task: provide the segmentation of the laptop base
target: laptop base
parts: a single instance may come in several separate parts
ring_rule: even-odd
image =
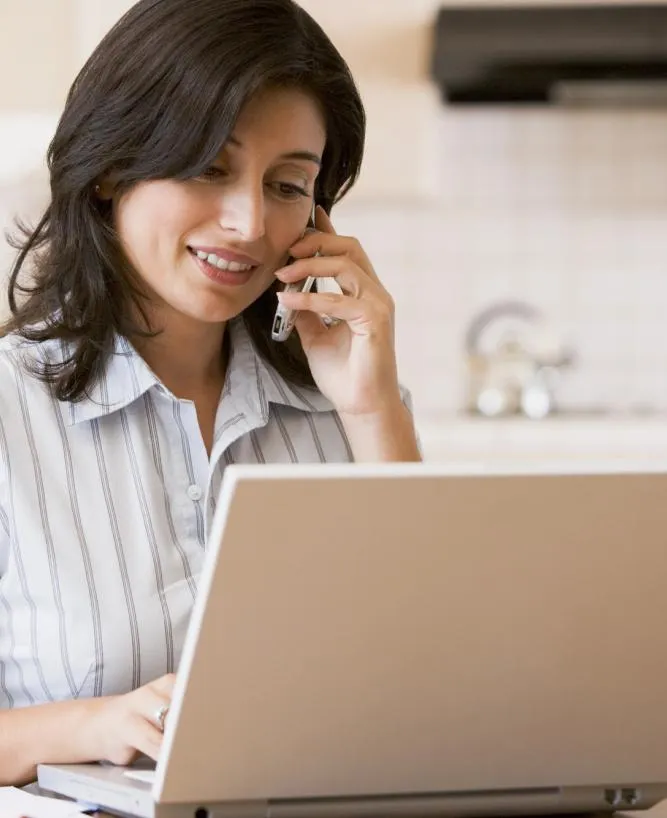
[[[536,818],[540,816],[580,816],[609,815],[620,810],[645,810],[667,798],[667,784],[657,783],[616,786],[550,787],[526,789],[322,798],[280,799],[219,803],[159,803],[154,800],[151,785],[126,777],[124,768],[105,765],[85,764],[79,765],[39,766],[38,771],[40,787],[86,804],[92,804],[109,813],[136,818]]]

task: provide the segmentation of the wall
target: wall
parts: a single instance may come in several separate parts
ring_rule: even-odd
[[[19,110],[48,111],[60,105],[64,98],[78,61],[76,28],[71,25],[75,0],[0,0],[0,108],[3,112]]]
[[[440,148],[433,171],[439,194],[432,200],[404,205],[400,202],[339,204],[338,228],[358,235],[369,250],[378,271],[396,298],[398,347],[403,378],[412,386],[419,412],[432,416],[461,407],[465,380],[463,338],[466,325],[477,311],[497,300],[523,299],[542,309],[573,346],[578,358],[575,368],[564,373],[559,392],[564,408],[588,408],[597,404],[623,411],[667,408],[667,161],[667,112],[515,111],[459,111],[442,109],[435,124]],[[410,165],[412,151],[408,145],[394,161]]]

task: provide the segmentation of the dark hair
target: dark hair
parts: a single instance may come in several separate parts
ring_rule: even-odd
[[[326,144],[314,199],[328,212],[357,179],[363,153],[365,122],[363,106],[348,67],[320,26],[292,0],[139,0],[105,36],[74,81],[47,156],[51,189],[51,202],[34,230],[21,226],[23,239],[12,243],[19,252],[11,272],[8,297],[12,315],[1,330],[39,341],[56,338],[74,342],[72,356],[59,365],[42,365],[37,374],[52,387],[59,400],[80,400],[102,373],[116,333],[130,337],[147,334],[141,292],[128,260],[124,257],[111,222],[110,206],[95,195],[95,183],[112,173],[117,191],[123,193],[140,181],[152,179],[188,179],[199,175],[212,163],[231,134],[244,103],[260,89],[276,85],[302,88],[319,102],[326,124]],[[293,384],[314,384],[296,333],[286,345],[268,340],[276,300],[273,286],[244,311],[243,318],[259,353]],[[32,262],[29,282],[18,281],[27,258]],[[129,305],[138,307],[144,326],[134,317]]]

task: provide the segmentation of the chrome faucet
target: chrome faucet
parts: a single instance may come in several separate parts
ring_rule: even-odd
[[[542,312],[529,304],[517,301],[506,301],[491,305],[473,318],[466,333],[465,340],[468,374],[467,411],[487,417],[521,415],[533,419],[544,418],[553,412],[556,406],[555,395],[555,381],[561,369],[573,363],[573,355],[549,331],[547,322]]]

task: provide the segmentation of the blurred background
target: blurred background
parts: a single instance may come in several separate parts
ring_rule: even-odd
[[[625,457],[667,461],[667,4],[663,2],[492,2],[460,0],[455,5],[429,0],[301,0],[347,58],[362,93],[368,116],[367,154],[360,182],[332,213],[337,230],[360,238],[397,305],[397,345],[401,379],[411,390],[424,452],[430,460]],[[5,231],[16,214],[36,218],[48,194],[43,157],[71,81],[102,35],[132,3],[125,0],[0,0],[0,227]],[[0,242],[0,269],[8,272],[14,252]]]

